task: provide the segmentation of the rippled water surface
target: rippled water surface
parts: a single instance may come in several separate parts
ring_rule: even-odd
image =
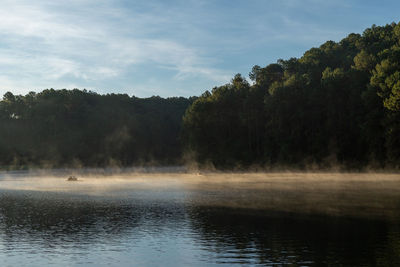
[[[219,265],[232,266],[264,266],[292,264],[298,266],[330,265],[335,266],[397,266],[400,262],[400,227],[396,211],[400,203],[396,190],[389,192],[390,202],[378,202],[378,206],[372,208],[372,213],[383,212],[378,216],[353,216],[349,207],[341,208],[344,204],[326,204],[328,199],[345,199],[350,196],[337,192],[324,198],[318,195],[318,200],[335,213],[318,212],[324,208],[311,205],[302,213],[297,206],[294,210],[288,210],[289,203],[296,202],[304,205],[317,197],[311,194],[307,185],[296,184],[297,188],[303,188],[303,193],[287,191],[267,178],[258,177],[257,190],[245,183],[226,177],[216,185],[216,178],[200,179],[194,175],[183,179],[182,174],[159,177],[137,175],[108,179],[89,177],[77,182],[66,182],[62,176],[42,178],[21,174],[4,175],[0,176],[0,261],[3,266],[215,266]],[[368,210],[368,206],[357,205],[355,209]]]

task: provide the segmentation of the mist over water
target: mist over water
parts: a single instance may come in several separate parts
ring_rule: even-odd
[[[394,174],[283,173],[244,173],[240,174],[208,173],[160,172],[104,174],[74,173],[78,178],[78,182],[67,182],[68,172],[38,173],[22,173],[0,174],[0,260],[9,266],[24,265],[99,266],[179,266],[253,265],[268,266],[275,264],[318,265],[392,265],[399,262],[400,234],[399,220],[400,194],[397,189],[400,182],[399,176]]]

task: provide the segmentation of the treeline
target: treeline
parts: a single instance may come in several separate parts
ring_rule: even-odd
[[[166,98],[154,97],[142,99],[122,94],[115,94],[101,95],[85,90],[58,90],[51,89],[36,93],[32,92],[24,96],[6,93],[0,103],[0,168],[54,167],[73,167],[88,166],[92,167],[117,166],[127,166],[145,164],[156,164],[160,165],[179,164],[181,159],[182,149],[180,137],[182,116],[192,100],[184,98]]]
[[[247,167],[254,165],[263,166],[282,166],[300,168],[312,166],[316,168],[325,168],[340,166],[347,169],[362,168],[368,166],[375,168],[395,168],[400,166],[400,24],[393,23],[382,27],[372,26],[361,34],[351,34],[339,42],[328,41],[319,47],[310,49],[300,58],[282,60],[264,67],[254,66],[249,75],[251,84],[238,73],[229,84],[213,88],[211,92],[207,91],[188,108],[183,119],[186,150],[201,164],[212,164],[218,168]]]
[[[0,168],[47,167],[88,167],[183,164],[183,159],[191,159],[203,166],[212,165],[221,169],[259,167],[328,168],[339,166],[346,169],[377,168],[400,168],[400,24],[393,23],[382,27],[373,26],[360,34],[351,34],[339,42],[328,41],[319,47],[310,49],[300,58],[282,59],[265,67],[254,66],[249,75],[251,83],[238,73],[230,83],[207,91],[199,97],[185,98],[179,97],[163,99],[157,96],[143,99],[122,94],[101,95],[85,90],[45,90],[39,93],[30,93],[24,96],[6,93],[0,103]]]

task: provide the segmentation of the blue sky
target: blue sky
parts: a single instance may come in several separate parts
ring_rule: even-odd
[[[0,96],[9,91],[19,94],[51,88],[84,88],[100,93],[124,93],[141,97],[148,97],[153,95],[168,96],[186,96],[197,95],[216,86],[228,83],[236,72],[247,76],[253,65],[264,66],[281,58],[299,57],[308,49],[319,45],[328,40],[338,41],[353,32],[360,33],[372,24],[381,25],[399,21],[400,1],[288,0],[156,0],[137,1],[119,0],[71,0],[67,1],[45,0],[0,0]]]

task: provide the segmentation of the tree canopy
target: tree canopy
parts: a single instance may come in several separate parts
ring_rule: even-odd
[[[122,94],[113,94],[101,95],[85,90],[59,90],[50,89],[37,93],[32,92],[24,96],[7,92],[0,103],[0,165],[4,167],[10,166],[16,168],[31,166],[94,166],[125,166],[141,164],[175,164],[179,163],[181,156],[180,136],[182,115],[191,101],[185,98],[169,98],[165,99],[155,96],[150,98],[142,99]]]
[[[328,41],[319,47],[308,49],[301,58],[281,59],[264,67],[254,66],[249,74],[249,80],[240,74],[235,75],[229,83],[204,92],[201,96],[188,98],[176,97],[166,99],[155,96],[143,99],[121,94],[100,95],[86,90],[60,90],[48,89],[38,93],[31,92],[23,96],[7,92],[0,103],[0,167],[43,166],[127,166],[141,164],[181,164],[185,153],[192,155],[194,160],[203,165],[211,164],[218,168],[247,168],[254,165],[265,167],[326,168],[338,166],[348,169],[400,167],[400,24],[393,23],[383,26],[374,25],[360,34],[350,34],[340,42]]]
[[[201,96],[188,108],[183,119],[186,149],[192,152],[200,163],[211,163],[220,168],[231,168],[237,166],[250,166],[255,164],[263,166],[290,166],[300,168],[311,166],[319,168],[338,166],[346,168],[361,168],[366,166],[381,167],[399,167],[400,160],[400,24],[393,23],[380,27],[374,25],[362,34],[351,34],[339,42],[328,41],[317,48],[310,48],[301,58],[281,59],[264,67],[254,66],[249,75],[251,85],[240,74],[236,75],[229,84],[217,87]]]

